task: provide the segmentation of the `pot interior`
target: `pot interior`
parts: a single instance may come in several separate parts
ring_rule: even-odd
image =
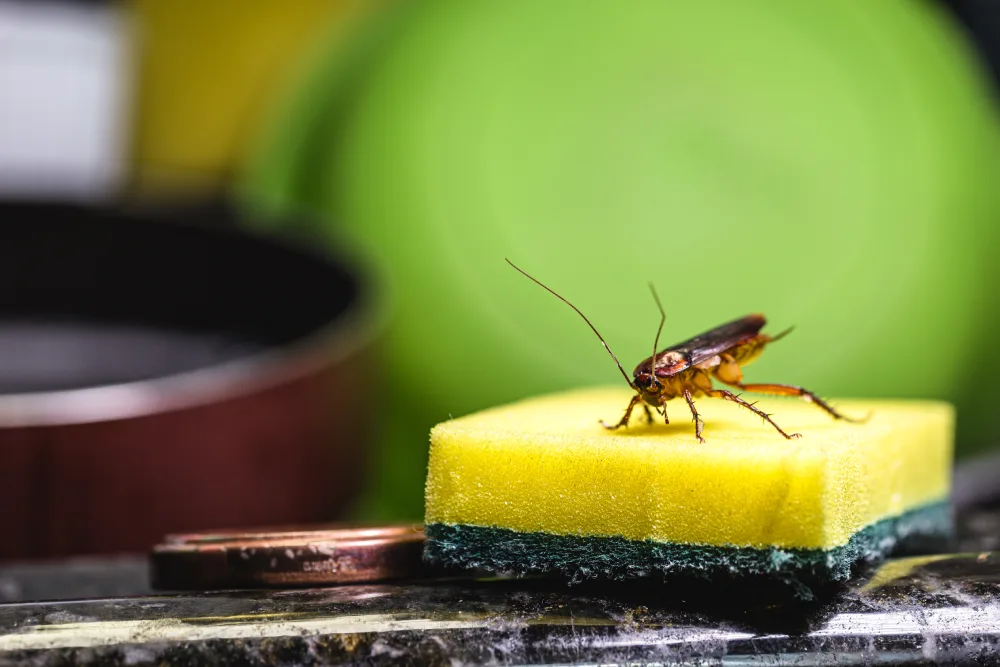
[[[325,329],[359,305],[360,289],[355,275],[324,256],[236,230],[234,210],[222,205],[188,209],[164,209],[137,214],[67,205],[28,204],[0,204],[0,393],[33,393],[150,380],[213,366],[290,345]]]

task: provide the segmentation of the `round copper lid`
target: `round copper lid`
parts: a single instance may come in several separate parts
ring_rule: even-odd
[[[422,557],[424,534],[422,525],[398,525],[362,527],[337,525],[308,527],[287,527],[270,530],[240,531],[169,535],[151,553],[152,587],[162,590],[198,590],[227,588],[282,587],[343,584],[381,581],[423,576],[424,572]]]

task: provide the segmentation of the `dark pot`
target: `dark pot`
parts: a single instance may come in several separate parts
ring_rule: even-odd
[[[52,205],[0,205],[0,503],[3,519],[0,560],[146,550],[166,533],[334,520],[342,517],[360,489],[372,423],[369,356],[378,318],[367,280],[342,261],[206,222],[232,222],[233,213],[222,208],[207,219],[180,211],[137,214]]]

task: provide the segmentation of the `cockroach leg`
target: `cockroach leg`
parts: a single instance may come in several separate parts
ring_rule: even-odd
[[[599,423],[606,429],[611,430],[615,430],[622,427],[627,427],[632,411],[637,403],[641,400],[638,394],[635,394],[632,398],[622,419],[616,425],[608,425],[601,419]]]
[[[846,416],[838,412],[831,406],[815,394],[801,387],[781,384],[739,384],[727,383],[749,392],[771,395],[800,397],[807,401],[816,405],[835,418],[852,423],[865,423],[871,416],[871,412],[862,419],[857,419]]]
[[[750,410],[772,425],[777,431],[787,439],[800,438],[802,434],[794,433],[789,435],[774,422],[769,415],[747,401],[727,390],[720,389],[716,389],[709,392],[706,392],[708,396],[718,398],[723,398],[734,402],[741,406]]]
[[[699,442],[704,444],[706,442],[702,435],[704,423],[697,411],[690,390],[684,389],[683,393],[684,397],[687,402],[695,423],[696,429],[696,438]]]
[[[649,407],[647,404],[643,403],[642,407],[643,407],[645,413],[646,419],[647,424],[653,424],[653,417]]]

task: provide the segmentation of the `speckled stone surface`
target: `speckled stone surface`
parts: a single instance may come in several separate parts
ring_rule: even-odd
[[[1000,511],[969,511],[960,520],[955,553],[893,559],[808,604],[730,588],[666,588],[650,586],[570,587],[540,580],[461,580],[284,591],[240,591],[154,596],[145,588],[141,561],[87,562],[58,567],[0,568],[0,586],[9,600],[46,596],[46,581],[66,595],[94,595],[101,587],[123,597],[0,604],[0,665],[395,665],[742,664],[807,665],[1000,664],[1000,553],[988,550],[1000,547]]]
[[[527,581],[440,582],[431,584],[357,586],[320,590],[238,592],[0,605],[0,665],[217,665],[404,664],[425,665],[504,664],[607,664],[757,662],[804,664],[850,664],[954,662],[1000,663],[1000,553],[894,559],[821,604],[805,607],[756,602],[737,605],[717,594],[714,598],[674,599],[665,591],[569,589]]]

